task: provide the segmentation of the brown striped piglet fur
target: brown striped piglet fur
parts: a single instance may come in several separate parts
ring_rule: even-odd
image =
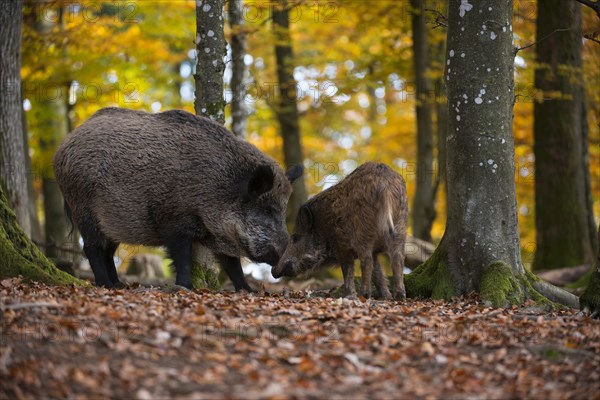
[[[334,186],[314,196],[299,209],[293,234],[289,243],[277,266],[272,268],[272,275],[277,278],[283,276],[295,276],[320,267],[335,264],[341,264],[344,277],[345,296],[356,297],[356,291],[354,285],[354,259],[360,259],[362,274],[360,294],[366,297],[371,297],[371,283],[372,277],[380,297],[400,299],[406,298],[403,280],[404,250],[408,213],[406,186],[403,178],[385,164],[369,162],[360,166],[343,180]],[[377,259],[380,253],[388,254],[393,274],[392,292],[388,289],[387,280]]]

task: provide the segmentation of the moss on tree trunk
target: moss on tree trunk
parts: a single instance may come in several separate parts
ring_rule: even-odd
[[[0,190],[0,278],[15,277],[21,275],[28,281],[37,281],[49,284],[63,285],[72,284],[84,284],[86,283],[60,270],[50,262],[32,242],[28,238],[18,224],[14,212],[8,207],[6,198],[1,187]]]
[[[589,284],[580,299],[580,308],[591,313],[594,316],[600,316],[600,254],[599,252],[596,262],[596,268],[594,269],[589,277]],[[600,226],[598,229],[598,246],[600,249]]]
[[[580,298],[580,308],[583,310],[587,310],[593,314],[595,313],[597,316],[600,311],[600,271],[597,269],[592,273],[589,284],[583,294]]]

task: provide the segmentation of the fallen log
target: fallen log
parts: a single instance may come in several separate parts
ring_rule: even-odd
[[[410,236],[407,236],[405,246],[405,264],[408,268],[413,269],[426,261],[434,252],[436,248],[435,244]]]
[[[557,286],[564,286],[568,284],[576,281],[586,273],[590,269],[591,265],[582,265],[578,266],[568,267],[557,269],[549,270],[535,271],[536,275],[547,282]]]

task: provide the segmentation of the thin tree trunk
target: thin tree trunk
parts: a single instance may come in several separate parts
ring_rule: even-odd
[[[448,103],[446,97],[445,83],[442,76],[435,81],[435,108],[436,120],[437,158],[437,178],[434,190],[434,200],[438,193],[439,187],[443,184],[444,196],[446,202],[445,209],[447,209],[447,199],[446,166],[446,157],[447,151],[446,146],[446,142],[448,131]],[[443,68],[445,60],[445,42],[441,41],[434,49],[434,53],[432,57],[441,66],[443,76]]]
[[[229,21],[232,33],[231,38],[232,70],[231,84],[232,98],[231,102],[232,132],[239,137],[245,137],[247,129],[247,120],[248,112],[244,101],[245,97],[245,77],[247,69],[244,60],[246,53],[246,34],[244,30],[243,5],[243,0],[229,0]]]
[[[487,3],[458,0],[450,0],[449,7],[446,78],[449,108],[449,126],[447,146],[448,217],[444,237],[432,257],[405,278],[408,295],[446,298],[475,291],[480,292],[483,299],[496,306],[521,302],[540,293],[550,299],[573,307],[577,305],[577,297],[539,280],[525,271],[521,262],[514,177],[514,144],[512,130],[512,113],[514,94],[513,67],[515,54],[512,44],[512,1],[498,2],[491,8]],[[482,25],[487,27],[482,35]]]
[[[61,191],[56,182],[52,171],[44,168],[45,173],[42,177],[42,183],[44,218],[45,253],[48,258],[58,261],[71,259],[71,254],[61,252],[58,248],[64,248],[68,239],[68,225],[64,210],[64,202]],[[40,150],[43,154],[48,156],[44,159],[50,160],[58,145],[68,132],[67,112],[68,90],[67,86],[61,86],[56,93],[52,94],[49,98],[42,100],[37,106],[38,122],[40,141]]]
[[[58,145],[64,138],[69,131],[68,98],[70,84],[65,83],[51,85],[44,92],[44,96],[34,106],[38,121],[38,132],[42,162],[42,185],[44,220],[44,252],[46,256],[56,262],[72,259],[72,254],[63,252],[58,249],[67,247],[68,234],[69,230],[65,213],[63,196],[54,178],[51,159]],[[56,20],[45,18],[41,15],[36,16],[35,29],[41,34],[49,34],[52,29],[56,27],[62,31],[64,22],[62,8],[58,8],[59,14]]]
[[[288,4],[286,0],[282,0],[273,9],[273,27],[275,38],[275,49],[279,90],[279,99],[276,108],[277,118],[280,126],[283,143],[284,162],[287,168],[296,165],[302,165],[304,160],[300,134],[299,117],[297,106],[297,84],[293,75],[294,59],[290,33],[288,12],[287,8]],[[293,183],[293,191],[288,204],[287,215],[287,221],[293,221],[299,208],[308,199],[304,180],[302,176]]]
[[[225,103],[223,95],[224,82],[223,75],[225,69],[224,58],[226,54],[226,43],[224,33],[223,0],[197,0],[196,5],[196,35],[197,57],[196,72],[194,76],[196,87],[195,111],[197,115],[209,118],[221,124],[225,123],[224,110]],[[192,285],[196,288],[207,287],[215,289],[218,287],[218,271],[216,267],[216,261],[211,251],[200,243],[193,243]]]
[[[25,111],[22,107],[21,110],[21,116],[23,131],[23,144],[26,167],[27,177],[28,204],[30,218],[31,234],[30,236],[34,243],[43,243],[43,235],[37,211],[36,198],[33,184],[35,179],[39,178],[38,171],[34,171],[32,165],[31,158],[29,154],[29,141],[27,123]],[[21,92],[21,104],[23,101],[23,96]]]
[[[196,7],[197,33],[196,38],[197,60],[195,79],[196,89],[195,110],[197,115],[205,116],[223,124],[225,120],[224,114],[223,81],[223,73],[225,69],[224,58],[226,54],[226,43],[224,33],[223,6],[225,0],[197,0]]]
[[[583,164],[586,204],[588,224],[588,229],[590,236],[590,242],[592,245],[592,254],[597,257],[600,251],[600,245],[595,234],[596,230],[596,225],[594,215],[593,206],[594,202],[592,190],[589,151],[589,126],[587,118],[587,112],[588,110],[586,93],[583,84],[580,88],[581,93],[582,105],[581,110],[582,114],[581,118],[582,126],[582,145],[583,155],[582,160]]]
[[[31,232],[31,228],[27,185],[25,153],[23,143],[23,137],[20,69],[21,65],[21,55],[20,51],[22,15],[22,0],[0,1],[0,134],[0,182],[6,193],[10,207],[15,211],[18,222],[28,237]]]
[[[434,207],[433,160],[433,129],[432,120],[431,89],[429,80],[426,75],[429,68],[428,41],[426,26],[424,0],[411,0],[412,14],[413,62],[416,91],[417,148],[417,164],[416,187],[412,207],[413,221],[413,236],[431,242],[431,228],[436,215]]]
[[[534,106],[534,130],[536,221],[537,248],[534,263],[534,269],[549,269],[593,263],[596,230],[590,226],[591,217],[586,189],[590,185],[586,181],[589,177],[586,145],[585,116],[582,82],[581,5],[573,1],[548,0],[541,3],[538,11],[536,36],[543,39],[536,44],[537,67],[535,73],[536,88],[542,97]],[[567,31],[555,31],[567,27]]]
[[[440,185],[443,185],[446,202],[447,202],[446,164],[446,153],[447,155],[446,143],[448,128],[448,104],[445,98],[445,94],[443,80],[441,79],[436,82],[436,120],[437,148],[438,172],[437,182],[435,187],[434,196],[436,195]]]

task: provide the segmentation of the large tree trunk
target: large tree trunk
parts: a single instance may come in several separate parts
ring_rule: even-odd
[[[590,220],[592,211],[589,207],[586,189],[589,177],[586,153],[585,115],[582,83],[581,5],[573,1],[550,0],[540,3],[538,8],[537,31],[535,84],[540,96],[534,106],[534,130],[536,221],[537,248],[534,263],[534,269],[549,269],[593,263],[594,257],[594,227],[590,233]]]
[[[304,160],[300,134],[299,117],[297,106],[297,84],[293,75],[293,52],[289,27],[288,4],[286,0],[281,0],[273,9],[273,27],[275,39],[275,49],[279,90],[279,99],[276,109],[277,118],[280,126],[283,143],[284,162],[287,168],[296,165],[302,165]],[[302,176],[293,183],[293,191],[288,204],[287,215],[287,221],[293,221],[299,208],[307,200],[307,194],[304,179]]]
[[[21,0],[0,2],[0,60],[0,130],[0,148],[2,171],[2,185],[0,185],[0,278],[22,276],[26,279],[59,284],[75,283],[80,281],[59,270],[40,253],[19,224],[29,227],[30,222],[28,209],[29,205],[27,195],[27,179],[25,175],[25,167],[26,163],[24,150],[22,105],[21,97],[20,61],[22,6]],[[11,201],[5,196],[4,187],[10,191]],[[17,211],[16,216],[11,207]]]
[[[413,225],[413,236],[431,242],[431,228],[436,215],[434,207],[433,165],[433,136],[431,90],[430,83],[427,73],[429,68],[428,41],[425,17],[425,0],[411,0],[412,14],[413,62],[416,91],[417,148],[417,163],[416,186],[412,207]]]
[[[448,218],[444,237],[432,257],[406,278],[408,295],[445,298],[477,291],[487,301],[496,306],[520,302],[529,297],[538,297],[537,291],[542,291],[554,300],[574,306],[578,303],[576,297],[542,282],[537,282],[531,274],[526,273],[521,263],[514,177],[514,145],[512,132],[513,80],[514,50],[512,44],[512,1],[498,2],[492,7],[481,2],[472,4],[461,0],[450,0],[449,7],[446,78],[449,108],[449,125],[447,148]],[[488,26],[481,35],[483,25]]]
[[[196,88],[195,110],[196,114],[210,118],[222,124],[226,121],[224,116],[223,73],[225,69],[224,58],[226,54],[226,43],[224,33],[224,27],[223,12],[224,0],[197,0],[196,5],[196,16],[197,28],[196,39],[197,59],[196,72],[194,76]]]
[[[22,5],[21,0],[0,2],[0,132],[0,183],[6,192],[10,207],[15,211],[18,221],[26,235],[30,236],[30,220],[28,190],[27,189],[26,164],[23,140],[21,89],[20,71],[21,65],[20,45],[21,41]]]
[[[244,58],[246,54],[246,34],[244,30],[243,0],[229,0],[229,21],[231,29],[231,40],[232,70],[231,84],[232,98],[231,102],[232,132],[239,137],[245,137],[247,129],[247,120],[248,112],[245,103],[245,77],[247,69],[245,63]]]

